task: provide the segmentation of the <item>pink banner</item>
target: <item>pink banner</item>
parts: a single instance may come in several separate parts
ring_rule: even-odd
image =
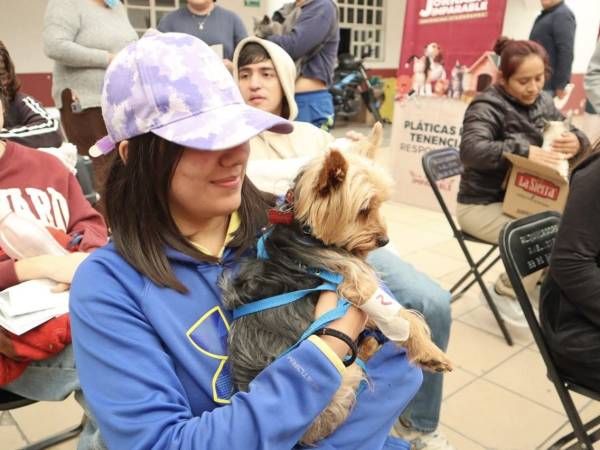
[[[501,34],[507,0],[482,1],[476,0],[407,0],[407,4],[397,87],[398,97],[402,98],[412,91],[417,95],[428,95],[449,96],[453,98],[469,98],[495,81],[497,58],[491,51],[495,41]]]

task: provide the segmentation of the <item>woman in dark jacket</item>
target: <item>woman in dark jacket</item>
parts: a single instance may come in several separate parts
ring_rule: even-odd
[[[595,152],[575,169],[571,179],[570,192],[553,250],[550,265],[550,275],[542,286],[541,294],[540,317],[544,333],[556,363],[559,367],[561,372],[574,381],[600,392],[600,213],[600,153]],[[600,151],[600,140],[594,148]]]
[[[502,203],[505,193],[504,181],[511,166],[503,154],[512,152],[536,162],[553,166],[563,159],[570,159],[590,145],[585,135],[575,128],[553,142],[550,151],[542,150],[544,120],[564,120],[563,116],[555,106],[551,97],[542,90],[549,70],[547,53],[540,45],[532,41],[519,41],[500,38],[493,49],[501,58],[499,80],[476,97],[468,107],[464,119],[460,153],[465,169],[461,179],[458,197],[457,216],[458,221],[464,231],[488,242],[497,242],[500,230],[511,218],[502,213]],[[503,273],[495,287],[496,302],[501,313],[506,321],[518,326],[527,326],[507,278]],[[529,284],[534,286],[536,280],[531,279]]]

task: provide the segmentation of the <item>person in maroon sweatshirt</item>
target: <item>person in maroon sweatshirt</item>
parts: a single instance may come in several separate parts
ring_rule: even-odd
[[[68,285],[76,268],[89,251],[107,243],[107,227],[101,215],[87,201],[75,176],[55,156],[26,147],[11,141],[0,141],[0,204],[20,214],[34,218],[48,226],[62,231],[80,240],[78,247],[80,251],[63,256],[46,255],[14,261],[7,257],[0,262],[0,291],[19,282],[39,278],[48,278]],[[0,128],[4,119],[1,113]]]
[[[18,213],[38,220],[47,226],[70,236],[70,240],[77,243],[77,251],[62,256],[44,255],[13,261],[5,255],[0,256],[0,290],[29,279],[46,278],[59,282],[64,289],[69,285],[76,269],[92,250],[107,243],[107,228],[101,215],[88,203],[76,178],[59,159],[52,155],[9,141],[0,140],[0,206],[6,207]],[[87,411],[80,389],[71,347],[68,314],[51,320],[18,337],[0,327],[0,383],[4,389],[34,400],[61,401],[75,391],[75,397]],[[98,448],[99,436],[94,420],[88,417],[80,439],[79,449]],[[5,90],[0,88],[0,130],[3,125],[7,98]]]

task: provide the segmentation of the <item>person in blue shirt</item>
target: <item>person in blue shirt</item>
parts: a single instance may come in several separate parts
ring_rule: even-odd
[[[231,70],[231,62],[234,50],[238,43],[248,35],[245,27],[239,16],[234,12],[219,6],[212,0],[188,0],[184,6],[164,16],[160,21],[157,28],[162,32],[176,32],[187,33],[200,39],[212,46],[221,46],[221,55],[226,66]]]
[[[246,105],[233,80],[215,53],[198,39],[185,34],[169,33],[147,36],[119,53],[108,69],[103,88],[102,109],[109,134],[89,150],[92,155],[114,152],[105,185],[106,209],[112,232],[112,242],[89,257],[77,271],[71,289],[70,306],[75,356],[82,387],[107,446],[112,449],[292,449],[317,415],[325,408],[340,384],[344,357],[350,348],[334,336],[312,336],[259,373],[247,392],[233,393],[227,364],[227,336],[232,314],[223,308],[218,283],[224,272],[237,269],[240,257],[252,254],[258,232],[266,223],[266,211],[273,199],[256,189],[244,175],[249,153],[248,139],[266,130],[283,133],[293,130],[289,121]],[[423,378],[420,370],[410,365],[404,350],[388,342],[366,365],[371,385],[359,393],[355,407],[346,422],[315,447],[321,449],[408,449],[407,443],[388,435],[393,423],[417,391]],[[355,340],[364,327],[366,316],[353,307],[342,317],[327,325]],[[316,317],[332,308],[338,300],[333,292],[322,294],[316,309]]]

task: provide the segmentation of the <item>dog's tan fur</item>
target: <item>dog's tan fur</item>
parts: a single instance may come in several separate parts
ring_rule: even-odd
[[[359,306],[373,295],[378,287],[378,279],[372,268],[365,261],[366,254],[378,247],[377,239],[387,236],[387,229],[380,210],[381,205],[388,199],[392,182],[388,174],[373,162],[381,143],[382,129],[381,124],[375,124],[369,139],[354,147],[354,153],[344,154],[333,149],[322,157],[311,161],[296,184],[294,214],[297,219],[311,227],[313,236],[332,246],[345,249],[357,258],[341,258],[338,251],[323,252],[323,257],[328,260],[325,265],[333,268],[344,276],[344,281],[339,287],[339,294]],[[440,372],[452,370],[452,364],[446,356],[431,340],[430,331],[420,314],[404,309],[397,313],[410,323],[410,336],[408,340],[399,344],[406,347],[411,360],[426,369]]]
[[[266,243],[267,249],[272,238],[276,243],[284,234],[301,232],[320,242],[297,246],[292,252],[294,264],[322,269],[343,275],[344,280],[338,287],[338,294],[359,306],[373,296],[379,285],[378,276],[365,260],[369,252],[387,243],[387,230],[380,208],[390,195],[391,179],[385,171],[373,162],[382,139],[382,126],[376,123],[369,139],[363,139],[353,144],[347,153],[333,150],[309,162],[301,171],[295,181],[290,203],[297,228],[290,228],[286,225],[276,225]],[[329,404],[313,422],[301,440],[303,445],[312,445],[333,432],[349,415],[356,399],[356,391],[361,381],[366,379],[364,373],[356,363],[344,370],[342,385]],[[397,343],[406,347],[410,359],[426,369],[440,371],[451,370],[451,363],[443,353],[431,340],[428,327],[419,314],[402,308],[397,315],[409,321],[410,335],[407,341]],[[359,356],[366,361],[379,349],[379,343],[373,338],[367,338],[360,343]],[[235,336],[230,348],[238,348],[237,339],[253,335],[241,334],[237,327],[261,326],[260,321],[234,324],[230,337]],[[225,286],[224,293],[231,291],[232,295],[225,295],[232,309],[239,306],[241,297]],[[239,364],[238,375],[254,369],[253,365]],[[285,253],[274,243],[274,254]],[[243,375],[237,380],[249,383]],[[231,365],[234,380],[236,365]],[[239,289],[243,289],[244,282],[240,282]]]
[[[301,439],[301,443],[305,445],[312,445],[330,434],[342,423],[346,420],[351,411],[356,399],[356,393],[360,383],[365,377],[362,368],[356,364],[353,364],[346,369],[342,378],[342,383],[340,387],[336,392],[328,405],[313,422]]]

